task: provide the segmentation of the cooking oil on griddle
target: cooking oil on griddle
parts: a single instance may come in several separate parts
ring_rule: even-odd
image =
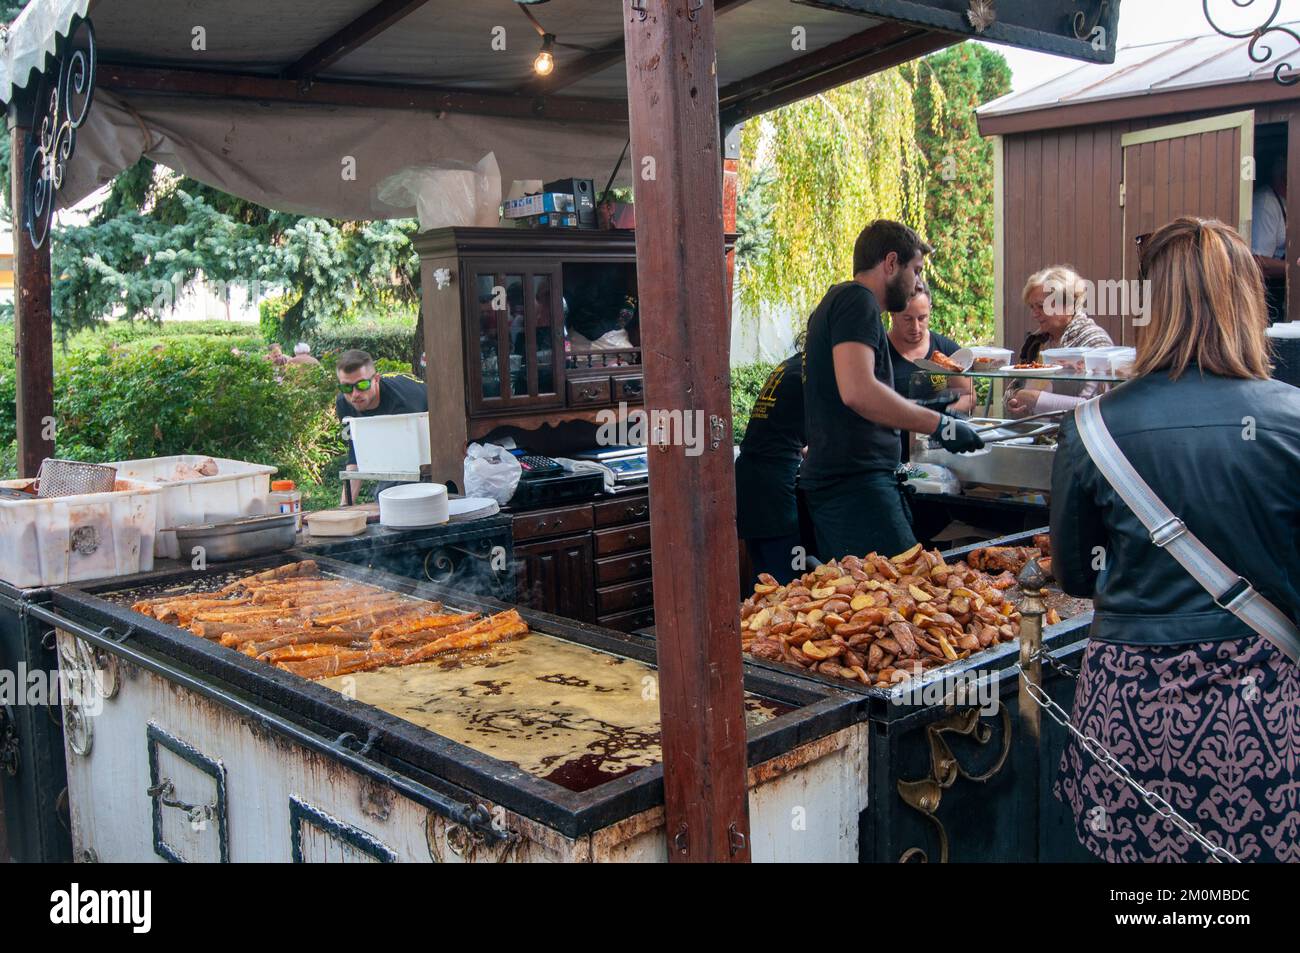
[[[533,632],[523,639],[452,658],[331,678],[319,683],[571,790],[582,791],[662,761],[656,671],[652,666]],[[792,710],[787,706],[746,694],[746,723],[751,728]]]

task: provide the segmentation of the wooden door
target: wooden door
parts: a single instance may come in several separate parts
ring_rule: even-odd
[[[1124,282],[1138,279],[1138,256],[1135,238],[1154,230],[1183,215],[1218,219],[1235,227],[1250,241],[1254,180],[1244,159],[1254,156],[1254,112],[1250,110],[1130,133],[1120,138],[1123,152],[1123,182],[1120,199],[1124,212]],[[1132,320],[1121,320],[1119,315],[1101,314],[1096,317],[1118,343],[1133,344]]]
[[[471,412],[479,415],[558,406],[564,403],[563,360],[562,273],[558,263],[521,260],[470,262],[465,294],[467,379]]]
[[[514,553],[517,564],[517,597],[520,604],[559,616],[586,622],[595,622],[595,605],[593,575],[593,538],[588,534],[514,546]]]

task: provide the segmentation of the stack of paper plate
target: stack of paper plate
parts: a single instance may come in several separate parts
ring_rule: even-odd
[[[1290,322],[1274,324],[1267,329],[1267,335],[1274,338],[1283,339],[1287,339],[1300,338],[1300,321],[1295,322]]]
[[[463,522],[482,518],[493,515],[499,512],[499,506],[496,501],[490,498],[469,498],[452,499],[449,504],[450,522]]]
[[[447,489],[445,485],[432,483],[415,483],[391,487],[379,493],[380,523],[384,526],[398,528],[418,528],[442,524],[448,522],[449,514]]]

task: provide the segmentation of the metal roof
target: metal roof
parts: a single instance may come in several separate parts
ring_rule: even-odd
[[[1031,88],[1008,94],[979,108],[980,119],[1110,101],[1127,100],[1161,94],[1254,82],[1274,84],[1273,73],[1279,62],[1300,70],[1300,50],[1284,48],[1290,44],[1284,38],[1264,37],[1258,49],[1272,45],[1274,55],[1265,63],[1254,62],[1249,55],[1250,40],[1230,38],[1214,33],[1189,38],[1119,48],[1114,64],[1084,64]],[[1300,29],[1300,20],[1280,25]],[[1300,96],[1300,86],[1294,95]]]

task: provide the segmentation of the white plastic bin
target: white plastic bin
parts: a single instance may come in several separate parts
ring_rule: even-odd
[[[118,477],[117,491],[44,499],[0,500],[0,578],[22,589],[146,572],[153,568],[160,486]],[[0,487],[25,488],[32,480],[0,481]]]
[[[416,413],[343,418],[349,428],[359,470],[374,473],[415,472],[423,465],[431,463],[429,416],[427,412]]]
[[[118,477],[159,484],[162,491],[158,506],[158,527],[153,552],[159,558],[180,558],[175,532],[167,531],[176,526],[223,521],[265,513],[271,475],[276,472],[276,467],[201,455],[179,455],[105,464],[117,468]],[[166,481],[180,463],[195,466],[204,459],[213,459],[219,469],[215,476]]]

